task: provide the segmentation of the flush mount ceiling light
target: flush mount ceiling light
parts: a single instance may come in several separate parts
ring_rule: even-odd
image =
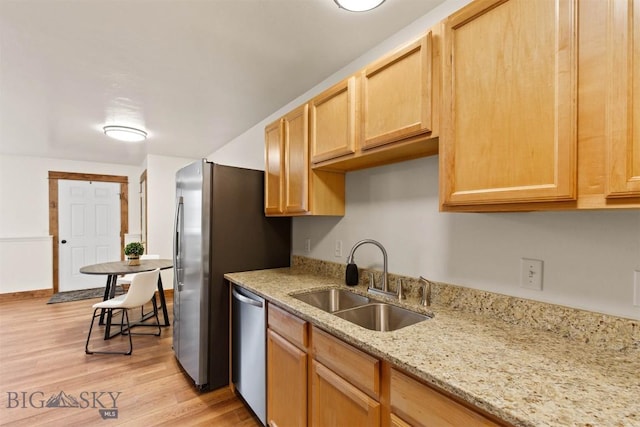
[[[339,7],[349,11],[356,12],[361,12],[371,10],[377,7],[382,4],[386,0],[334,0]]]
[[[138,142],[143,141],[147,138],[147,133],[142,130],[130,127],[120,126],[104,126],[103,130],[106,135],[110,137],[121,141],[132,142]]]

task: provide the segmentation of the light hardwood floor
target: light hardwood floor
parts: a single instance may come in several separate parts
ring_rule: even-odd
[[[172,352],[172,328],[163,328],[161,337],[133,335],[133,355],[85,355],[84,348],[92,311],[91,305],[99,300],[88,300],[47,305],[48,296],[25,300],[0,302],[0,425],[25,426],[154,426],[158,425],[185,426],[260,426],[258,422],[228,388],[204,393],[198,392],[180,368]],[[48,398],[61,392],[75,398],[81,407],[45,407]],[[117,419],[103,419],[99,410],[109,410],[115,407],[117,411]],[[124,344],[122,336],[111,340],[109,345]],[[97,337],[103,331],[94,327]],[[142,328],[147,332],[153,328]],[[171,314],[171,301],[168,301]]]

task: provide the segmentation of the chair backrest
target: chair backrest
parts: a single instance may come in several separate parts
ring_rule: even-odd
[[[161,257],[157,254],[144,254],[140,256],[141,261],[142,260],[147,259],[158,259]]]
[[[131,308],[140,306],[150,301],[156,290],[160,269],[156,269],[151,271],[138,273],[133,275],[130,287],[121,305],[124,308]]]

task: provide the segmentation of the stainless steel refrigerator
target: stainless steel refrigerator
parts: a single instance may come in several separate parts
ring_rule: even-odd
[[[264,172],[220,165],[203,160],[186,166],[176,173],[176,206],[174,236],[174,271],[173,346],[175,354],[184,371],[192,378],[196,386],[202,390],[215,389],[229,384],[229,321],[230,289],[223,277],[224,273],[290,266],[291,218],[264,217]]]

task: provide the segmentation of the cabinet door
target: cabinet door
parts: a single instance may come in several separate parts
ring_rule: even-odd
[[[443,206],[574,200],[576,196],[577,110],[577,53],[576,0],[477,0],[445,20],[443,84],[443,102],[440,157],[441,197]]]
[[[356,129],[356,77],[351,77],[334,86],[311,101],[310,106],[310,140],[313,163],[355,153]]]
[[[282,120],[279,120],[265,127],[265,159],[266,163],[265,178],[265,212],[267,215],[272,214],[278,214],[282,213],[282,190],[283,178],[282,174],[283,162]]]
[[[327,426],[358,426],[375,427],[380,425],[380,404],[326,367],[314,360],[312,364],[311,409],[311,425],[320,427]]]
[[[269,425],[279,427],[298,426],[302,427],[307,425],[307,354],[271,330],[267,332],[267,417]]]
[[[362,126],[361,137],[363,150],[431,131],[431,92],[432,88],[431,73],[431,31],[425,36],[392,54],[369,66],[363,70],[361,79],[362,89]]]
[[[608,178],[605,185],[605,193],[608,198],[640,196],[640,0],[618,0],[609,2],[609,37],[608,41],[609,63],[609,85],[607,121],[608,162],[607,166]]]
[[[284,213],[301,213],[309,211],[308,203],[309,177],[308,134],[308,103],[292,111],[283,118],[284,127]]]

